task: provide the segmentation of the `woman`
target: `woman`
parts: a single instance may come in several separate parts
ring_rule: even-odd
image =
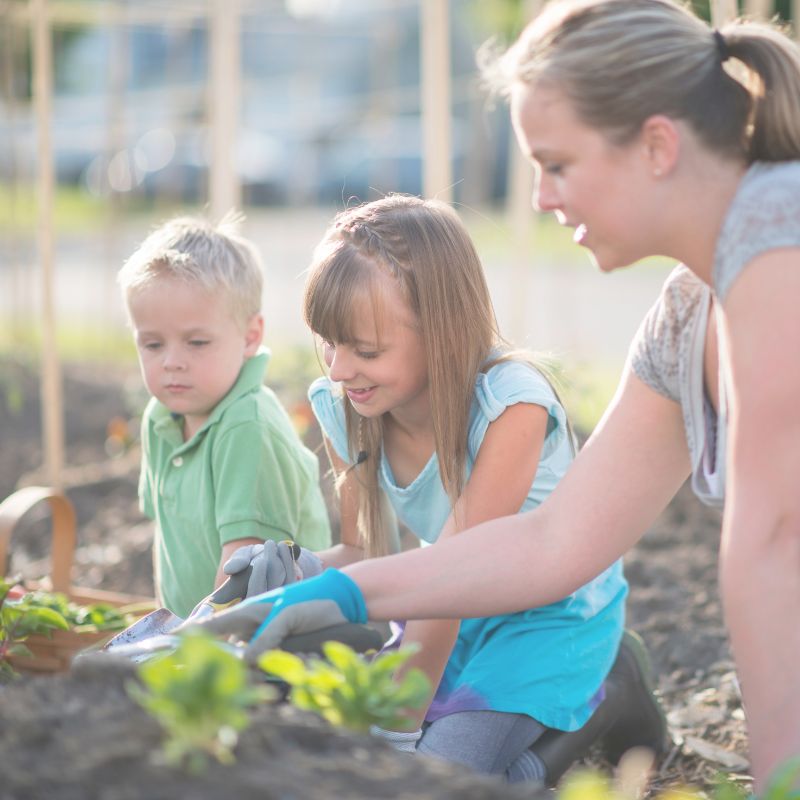
[[[754,774],[760,787],[774,766],[800,751],[800,558],[800,366],[800,64],[796,46],[770,26],[736,22],[717,32],[669,0],[582,0],[551,3],[494,67],[508,93],[518,142],[537,168],[536,205],[554,213],[606,272],[658,253],[681,261],[637,334],[621,385],[605,416],[559,486],[540,507],[528,513],[489,522],[428,549],[357,564],[254,599],[215,622],[217,630],[234,629],[249,617],[253,652],[277,644],[286,633],[317,628],[334,620],[485,616],[555,602],[607,567],[639,539],[690,473],[700,499],[725,506],[720,561],[722,595],[748,716]]]

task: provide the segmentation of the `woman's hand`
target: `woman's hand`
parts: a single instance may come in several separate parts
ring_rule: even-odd
[[[196,622],[184,624],[175,629],[176,634],[190,630],[201,630],[215,635],[230,636],[248,642],[245,652],[245,660],[253,664],[264,651],[276,648],[289,636],[312,633],[331,626],[346,623],[366,623],[367,611],[363,596],[355,582],[338,570],[328,568],[319,576],[285,586],[267,593],[249,597],[234,607]]]

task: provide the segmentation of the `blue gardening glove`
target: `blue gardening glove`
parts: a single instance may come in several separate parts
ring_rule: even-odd
[[[324,568],[322,561],[313,553],[289,540],[278,542],[267,540],[263,543],[242,546],[236,550],[223,566],[224,573],[230,576],[235,575],[252,566],[245,597],[250,597],[320,574]]]
[[[173,631],[202,630],[215,635],[232,636],[248,641],[244,656],[249,663],[255,663],[261,654],[270,649],[279,648],[286,637],[315,632],[327,627],[344,623],[366,623],[367,611],[362,593],[353,580],[338,570],[329,568],[318,576],[288,585],[264,594],[249,597],[234,607],[193,623],[185,623]]]
[[[381,739],[387,742],[393,747],[400,752],[412,753],[416,752],[416,745],[422,735],[422,730],[418,729],[412,732],[401,732],[388,730],[372,724],[370,727],[370,733],[373,737]]]

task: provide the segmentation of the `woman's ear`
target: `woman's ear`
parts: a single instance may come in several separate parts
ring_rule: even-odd
[[[263,340],[264,322],[263,317],[261,313],[255,313],[248,321],[245,330],[245,357],[251,357],[257,352]]]
[[[659,178],[667,175],[675,168],[680,151],[681,138],[679,130],[674,120],[664,115],[653,115],[643,122],[641,132],[641,142],[644,157],[653,176]]]

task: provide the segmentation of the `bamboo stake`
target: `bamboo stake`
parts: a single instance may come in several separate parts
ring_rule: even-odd
[[[211,66],[209,106],[209,116],[211,131],[211,153],[209,194],[212,217],[217,220],[228,211],[239,206],[241,199],[241,185],[234,164],[234,149],[239,120],[239,102],[241,82],[239,39],[239,0],[213,0],[210,24]]]
[[[738,13],[736,0],[711,0],[710,4],[711,18],[711,23],[714,28],[718,28],[737,17]]]
[[[534,186],[534,176],[533,169],[518,146],[513,131],[509,148],[509,157],[507,174],[506,216],[510,229],[514,262],[512,266],[514,289],[512,297],[510,328],[513,340],[520,345],[524,344],[527,337],[530,314],[529,299],[532,282],[530,251],[530,239],[535,233],[538,220],[532,209],[532,197]],[[527,0],[524,6],[527,20],[533,19],[541,10],[546,0]]]
[[[17,345],[23,327],[22,323],[24,318],[23,285],[19,228],[16,217],[18,205],[18,190],[21,176],[18,165],[17,143],[15,133],[16,101],[13,76],[15,67],[16,49],[15,45],[17,32],[15,22],[10,16],[11,0],[4,0],[0,5],[0,17],[7,20],[6,24],[0,28],[0,68],[2,95],[5,102],[8,130],[8,137],[5,143],[9,154],[8,194],[9,198],[9,251],[11,308],[9,316],[11,345]]]
[[[744,11],[747,16],[756,19],[765,20],[770,18],[774,12],[774,4],[773,0],[745,0],[744,7]]]
[[[54,264],[53,224],[54,174],[51,134],[52,77],[52,39],[48,5],[48,0],[30,0],[32,35],[34,103],[37,123],[38,203],[38,249],[42,272],[42,323],[43,341],[42,364],[42,413],[44,440],[44,459],[48,480],[53,487],[60,488],[64,457],[63,413],[61,386],[61,374],[56,341],[56,330],[53,298]]]
[[[423,146],[423,196],[436,197],[445,202],[452,202],[452,182],[451,149],[452,145],[451,126],[451,71],[448,0],[420,0],[421,24],[421,79]]]

